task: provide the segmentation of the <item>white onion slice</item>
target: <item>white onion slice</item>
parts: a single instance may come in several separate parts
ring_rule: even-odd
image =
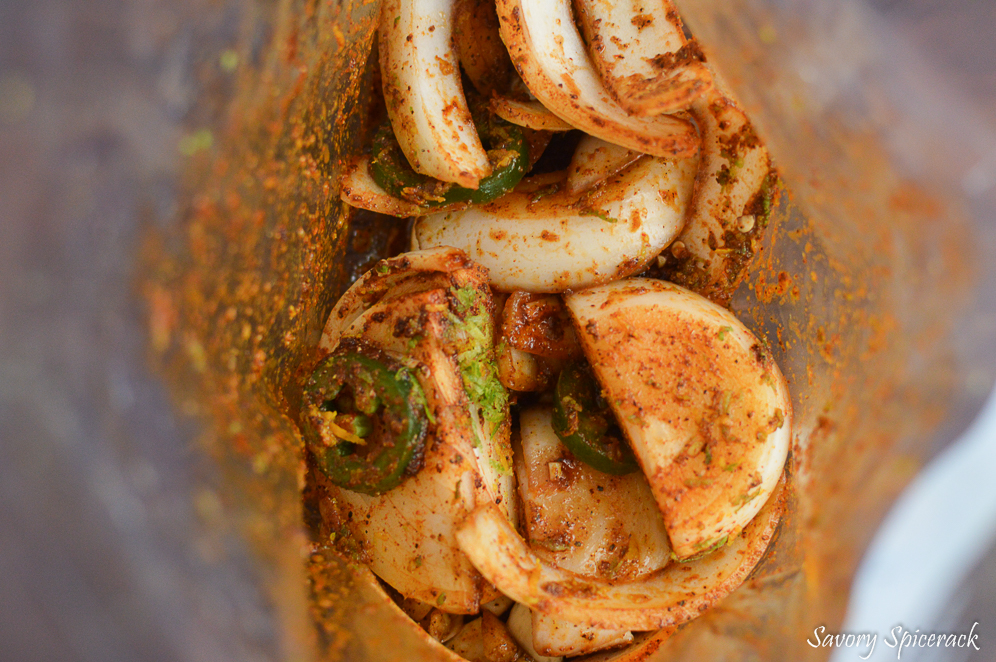
[[[331,498],[324,503],[326,517],[333,514],[339,525],[348,528],[350,539],[360,546],[372,571],[402,594],[452,613],[475,613],[478,609],[483,582],[468,560],[455,547],[455,524],[480,503],[494,503],[475,459],[475,441],[458,367],[438,339],[446,323],[446,295],[444,290],[429,290],[392,302],[378,302],[355,320],[342,337],[358,337],[395,356],[405,356],[413,362],[427,401],[427,407],[436,421],[426,445],[425,463],[420,471],[383,495],[370,496],[327,485]],[[394,337],[393,330],[398,323],[412,318],[425,320],[425,336],[409,349],[406,338]]]
[[[591,468],[571,456],[552,429],[550,408],[534,407],[520,412],[521,453],[516,455],[516,475],[523,512],[524,531],[535,554],[559,568],[585,576],[606,580],[627,581],[648,575],[666,566],[670,559],[671,550],[662,516],[645,476],[640,471],[622,476],[612,476]]]
[[[750,524],[726,546],[699,560],[670,564],[662,571],[644,579],[623,583],[601,582],[561,570],[543,561],[531,551],[497,508],[487,505],[475,510],[459,528],[457,536],[461,548],[485,577],[518,602],[533,610],[572,622],[604,629],[647,631],[682,623],[696,617],[740,585],[759,560],[772,537],[784,506],[783,492],[779,490]]]
[[[379,213],[403,218],[417,216],[420,212],[420,208],[415,204],[408,201],[395,198],[381,188],[369,173],[369,157],[363,156],[350,163],[347,167],[341,182],[340,199],[352,206]]]
[[[543,130],[559,132],[569,131],[575,128],[549,111],[539,101],[521,101],[506,97],[496,97],[491,100],[490,105],[491,110],[498,116],[513,124],[536,130]]]
[[[532,618],[531,612],[526,606],[517,603],[512,607],[507,623],[508,628],[514,638],[525,651],[530,659],[536,662],[561,662],[563,656],[546,656],[539,653],[533,645]]]
[[[692,112],[703,134],[702,159],[687,224],[675,245],[681,249],[673,257],[682,258],[685,252],[694,263],[690,279],[672,278],[678,282],[711,299],[722,301],[731,294],[747,275],[749,260],[743,260],[736,242],[749,244],[761,229],[761,220],[752,215],[755,200],[762,192],[771,168],[770,157],[764,145],[757,137],[747,117],[732,101],[716,89],[692,105]],[[732,268],[736,259],[737,268]]]
[[[390,293],[394,296],[421,291],[432,288],[451,285],[459,288],[487,278],[487,272],[469,260],[464,252],[452,247],[441,247],[407,253],[383,260],[373,269],[363,274],[340,298],[329,315],[319,343],[320,349],[330,352],[335,348],[343,331],[364,311]]]
[[[537,612],[531,612],[532,639],[535,650],[542,655],[551,656],[575,656],[626,645],[633,642],[633,634],[627,630],[607,630],[579,625]]]
[[[393,319],[411,297],[435,291],[444,292],[433,306],[443,306],[436,313],[446,313],[449,293],[462,288],[468,288],[489,294],[487,271],[469,260],[462,251],[450,246],[402,254],[379,262],[377,266],[363,275],[343,294],[330,314],[319,343],[321,349],[331,353],[344,335],[368,339],[371,331],[383,335],[378,344],[401,358],[411,354],[409,343],[412,339],[397,336],[393,326],[384,327],[383,319]],[[454,403],[458,398],[470,417],[469,425],[476,439],[474,450],[479,472],[493,500],[501,504],[513,522],[517,520],[508,423],[493,428],[482,420],[479,406],[464,395],[464,384],[459,376],[447,379],[443,385],[453,393]],[[494,344],[494,326],[485,324],[479,331],[488,336],[479,340],[490,348]],[[376,305],[381,305],[379,322],[368,313]],[[443,338],[441,325],[433,330],[436,338]],[[411,312],[412,319],[418,319],[418,310]],[[450,374],[443,370],[440,375]]]
[[[519,189],[491,203],[460,211],[430,215],[417,220],[412,233],[413,249],[446,246],[458,247],[490,271],[492,287],[502,291],[556,292],[577,289],[628,276],[641,270],[681,232],[697,166],[695,159],[671,160],[646,157],[581,199],[559,191],[540,198],[541,192]]]
[[[445,181],[476,189],[480,179],[491,174],[491,166],[477,133],[462,88],[459,67],[452,38],[454,0],[384,0],[378,36],[381,72],[385,101],[392,126],[401,148],[415,171]]]
[[[699,149],[695,128],[687,121],[667,116],[650,118],[631,116],[606,90],[596,74],[573,20],[570,0],[497,0],[498,15],[501,25],[501,34],[516,67],[531,93],[552,112],[570,124],[590,134],[637,151],[658,156],[691,156]]]
[[[635,114],[649,116],[685,109],[699,96],[711,87],[712,79],[706,65],[697,58],[697,48],[688,45],[674,4],[669,0],[662,0],[652,7],[641,0],[576,0],[579,23],[589,45],[589,52],[605,86],[626,109]]]
[[[641,155],[640,153],[605,141],[586,134],[578,143],[567,171],[566,190],[571,193],[579,193],[587,190],[619,172],[637,160]]]
[[[490,433],[482,432],[475,405],[468,396],[452,344],[457,330],[451,306],[455,289],[472,288],[481,297],[488,296],[487,273],[456,249],[447,248],[400,255],[381,262],[349,288],[331,313],[319,346],[331,353],[344,338],[358,338],[409,365],[420,381],[432,421],[422,469],[385,494],[373,497],[328,485],[329,499],[321,501],[328,516],[349,530],[349,538],[358,544],[375,573],[404,595],[454,613],[476,613],[479,602],[495,596],[458,549],[454,537],[454,525],[480,503],[498,504],[514,523],[516,514],[508,423]],[[479,341],[490,346],[494,335],[493,327],[483,323],[475,327],[483,336]],[[415,328],[415,336],[397,330]],[[490,320],[489,303],[484,303],[486,318]]]
[[[660,507],[675,554],[682,558],[697,555],[733,537],[757,514],[780,479],[791,439],[792,407],[787,385],[776,363],[753,334],[731,312],[679,286],[657,280],[633,278],[564,296],[574,318],[585,353],[644,471]]]

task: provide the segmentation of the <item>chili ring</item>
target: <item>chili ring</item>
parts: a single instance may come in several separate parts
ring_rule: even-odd
[[[347,351],[324,359],[313,372],[304,390],[302,417],[305,438],[321,469],[331,482],[346,489],[372,495],[381,494],[397,486],[406,475],[414,474],[421,467],[427,424],[424,395],[419,384],[406,368],[389,366],[385,362],[354,351]]]
[[[586,363],[582,361],[574,361],[562,370],[556,384],[552,422],[553,428],[560,440],[580,461],[601,472],[614,475],[624,475],[640,469],[636,459],[620,431],[608,404],[601,395],[600,388]]]

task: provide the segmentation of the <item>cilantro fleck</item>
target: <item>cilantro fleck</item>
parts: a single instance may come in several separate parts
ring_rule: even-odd
[[[747,492],[739,495],[730,500],[731,505],[738,507],[738,509],[750,502],[760,494],[760,488],[751,492]]]
[[[530,202],[533,203],[537,202],[543,198],[555,193],[559,190],[559,184],[555,183],[536,190],[530,198]]]
[[[606,222],[614,224],[618,222],[617,219],[610,216],[605,212],[597,209],[585,209],[580,212],[580,215],[585,216],[593,216],[597,217]]]
[[[734,329],[730,326],[723,326],[718,330],[717,334],[717,338],[721,341],[725,341],[726,335]]]
[[[456,289],[454,293],[458,303],[457,308],[458,312],[462,314],[468,311],[473,307],[477,300],[477,293],[476,289],[468,285],[468,286]]]

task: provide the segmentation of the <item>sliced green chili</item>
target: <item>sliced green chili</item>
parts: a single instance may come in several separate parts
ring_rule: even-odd
[[[492,167],[492,174],[480,180],[478,189],[471,189],[416,173],[402,151],[389,121],[380,127],[374,137],[370,162],[370,173],[377,184],[392,196],[412,202],[427,209],[460,202],[477,204],[489,202],[507,193],[519,183],[528,168],[529,162],[528,146],[521,129],[486,111],[474,112],[475,125]]]
[[[421,465],[427,424],[424,395],[418,383],[408,370],[354,351],[346,351],[327,358],[314,370],[304,390],[302,421],[306,442],[316,457],[320,468],[332,483],[350,490],[374,495],[383,493],[397,486],[407,474],[414,474]]]
[[[579,460],[601,472],[614,475],[624,475],[638,470],[639,466],[630,448],[624,439],[609,405],[601,395],[600,389],[587,363],[576,360],[563,369],[558,378],[555,393],[555,403],[552,421],[554,430],[561,441]]]

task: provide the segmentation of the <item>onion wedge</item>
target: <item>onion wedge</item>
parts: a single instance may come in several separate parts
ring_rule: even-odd
[[[319,349],[330,352],[335,348],[344,330],[352,324],[358,316],[389,294],[395,297],[436,287],[454,286],[459,288],[488,277],[486,271],[469,260],[464,252],[452,247],[443,247],[407,253],[383,260],[373,269],[363,274],[340,298],[329,315],[319,343]]]
[[[791,439],[792,407],[786,382],[764,346],[731,312],[677,285],[656,280],[635,278],[564,296],[588,359],[660,505],[674,553],[681,559],[705,553],[733,538],[759,512],[780,479]]]
[[[740,534],[732,537],[726,546],[703,558],[692,562],[672,563],[658,573],[632,582],[614,583],[585,578],[550,565],[534,554],[496,507],[486,505],[476,509],[460,527],[457,534],[460,547],[484,576],[506,594],[533,610],[575,623],[603,629],[646,631],[679,624],[696,617],[739,586],[760,559],[772,537],[784,506],[783,490],[779,489],[757,516]]]
[[[653,7],[639,0],[575,0],[580,26],[589,45],[589,52],[605,86],[619,103],[633,114],[649,116],[685,109],[712,86],[712,78],[695,44],[686,41],[678,14],[671,0],[663,0]]]
[[[524,101],[501,96],[491,99],[490,108],[494,114],[509,122],[526,128],[559,132],[569,131],[575,128],[549,111],[539,101]]]
[[[487,272],[467,260],[465,255],[454,249],[441,249],[387,259],[358,280],[345,294],[331,313],[320,346],[330,352],[346,339],[355,338],[397,358],[415,374],[424,392],[430,425],[422,469],[391,490],[373,497],[328,485],[322,511],[335,531],[345,529],[350,544],[355,544],[374,572],[406,597],[435,605],[450,613],[477,613],[481,599],[487,600],[490,589],[456,547],[454,525],[480,503],[497,504],[513,523],[516,518],[507,400],[498,398],[489,404],[479,399],[472,377],[489,386],[487,371],[494,333]],[[471,357],[477,369],[469,375],[464,358]],[[492,409],[502,420],[493,421]]]
[[[537,191],[523,187],[491,203],[459,211],[419,217],[412,231],[413,249],[447,246],[460,248],[490,272],[492,287],[501,291],[557,292],[581,288],[621,278],[642,270],[681,232],[696,170],[696,159],[673,160],[646,157],[585,196],[570,196],[555,183]]]
[[[531,612],[533,646],[538,653],[547,656],[575,656],[627,645],[633,642],[633,634],[627,630],[607,630],[579,625],[537,612]]]
[[[502,37],[520,75],[532,94],[557,116],[587,133],[640,152],[660,156],[692,156],[698,150],[698,144],[695,128],[689,122],[664,115],[652,118],[631,116],[606,90],[593,67],[573,20],[570,0],[496,0]]]
[[[420,212],[419,206],[411,202],[393,197],[381,188],[372,177],[369,172],[369,157],[363,156],[356,159],[348,165],[341,181],[340,199],[351,206],[383,214],[403,218],[417,216]]]
[[[375,497],[328,485],[329,499],[323,503],[323,516],[361,550],[372,571],[404,596],[435,605],[450,613],[477,613],[484,583],[467,559],[454,548],[454,524],[479,504],[492,502],[474,458],[474,437],[457,365],[436,339],[445,325],[446,296],[442,289],[415,294],[391,305],[378,303],[359,318],[343,337],[357,337],[397,356],[407,355],[425,393],[428,410],[436,422],[429,434],[423,468],[394,489]],[[393,338],[392,325],[421,316],[425,323],[426,337],[409,350],[403,338]],[[426,306],[442,310],[422,314]]]
[[[645,477],[639,471],[623,476],[613,476],[592,469],[573,457],[553,431],[550,408],[536,407],[522,411],[520,418],[521,454],[516,455],[515,469],[523,511],[524,528],[531,547],[536,555],[556,566],[583,576],[616,581],[628,581],[660,570],[669,563],[671,550],[662,516]]]
[[[493,350],[495,334],[492,305],[486,271],[466,260],[466,256],[453,248],[402,255],[382,262],[349,289],[330,316],[323,339],[331,350],[334,346],[333,334],[370,340],[400,357],[418,354],[426,340],[433,340],[434,348],[423,364],[440,366],[439,374],[433,373],[434,384],[425,391],[429,400],[437,388],[446,388],[448,402],[461,407],[468,417],[436,425],[438,430],[450,425],[470,426],[477,468],[492,501],[501,505],[513,523],[516,518],[507,398],[497,379]],[[358,315],[356,310],[365,299],[377,297],[377,302]],[[338,316],[346,311],[345,319],[352,319],[345,331],[335,324],[346,321]],[[456,376],[445,367],[454,361],[457,366]],[[439,317],[438,324],[429,323]]]
[[[454,0],[384,0],[378,35],[383,91],[390,121],[402,150],[415,171],[446,182],[453,182],[467,188],[476,189],[480,180],[491,174],[492,168],[475,128],[461,85],[460,70],[452,40]]]
[[[640,153],[591,136],[584,136],[577,145],[567,172],[566,188],[569,193],[579,193],[587,190],[629,166],[640,157]]]
[[[714,90],[694,104],[691,111],[703,134],[702,159],[687,225],[665,259],[664,272],[666,278],[720,303],[725,303],[746,276],[755,248],[754,244],[766,225],[771,203],[773,177],[769,154],[744,113],[728,98]]]

